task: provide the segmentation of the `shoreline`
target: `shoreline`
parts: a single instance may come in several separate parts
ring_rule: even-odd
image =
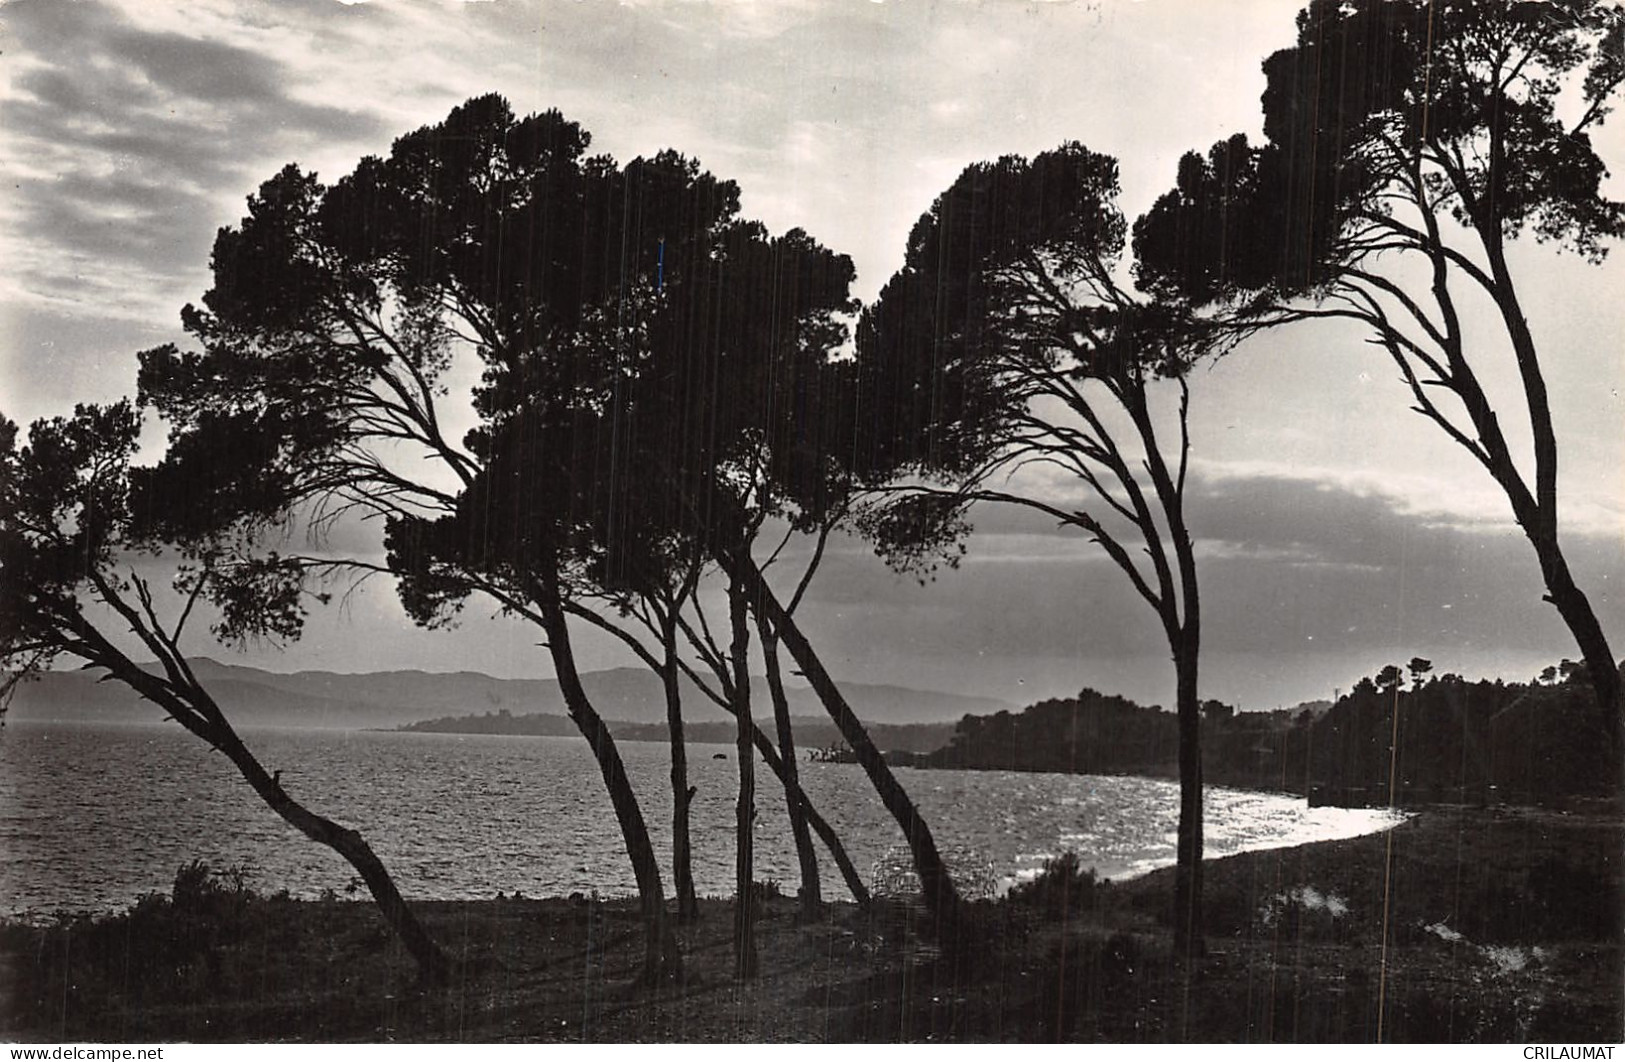
[[[1619,1040],[1625,1031],[1619,987],[1625,824],[1617,815],[1568,814],[1532,808],[1438,808],[1381,833],[1205,860],[1209,948],[1189,976],[1171,954],[1166,924],[1172,871],[1165,868],[1116,885],[1073,881],[1068,888],[973,905],[966,940],[942,940],[907,903],[881,898],[869,912],[833,903],[816,924],[797,924],[793,898],[768,896],[759,925],[763,978],[745,986],[731,981],[729,900],[703,900],[700,921],[678,928],[687,963],[684,981],[647,990],[634,985],[642,945],[633,900],[512,898],[414,903],[432,933],[476,971],[447,988],[416,988],[411,965],[368,904],[252,898],[188,923],[168,902],[99,920],[83,918],[46,928],[0,924],[0,1037],[22,1039],[217,1040],[309,1039],[319,1041],[565,1040],[758,1041],[1145,1039],[1355,1041],[1381,1039],[1439,1041]]]
[[[1388,821],[1361,822],[1354,827],[1360,832],[1306,837],[1289,832],[1263,838],[1234,850],[1214,850],[1211,836],[1203,864],[1208,864],[1236,855],[1385,833],[1416,813],[1414,809],[1360,809],[1344,809],[1365,814],[1388,811],[1394,816]],[[1158,855],[1136,858],[1096,859],[1088,852],[1073,845],[1047,855],[1050,860],[1071,852],[1101,879],[1122,885],[1173,866],[1175,857],[1171,847]],[[99,906],[65,906],[61,902],[0,910],[0,920],[35,925],[49,924],[63,915],[100,917],[119,914],[154,890],[119,901],[109,901]],[[1043,871],[1041,864],[1027,867],[1012,866],[1007,873],[996,874],[995,899]],[[480,903],[491,899],[494,893],[475,895],[414,895],[408,886],[405,898],[412,903]],[[1204,788],[1239,793],[1259,793],[1267,796],[1301,801],[1305,798],[1287,793],[1216,784]],[[603,900],[629,899],[637,895],[632,888],[586,889]],[[555,892],[529,893],[516,889],[512,895],[541,900],[567,900],[573,893]],[[260,882],[251,870],[248,883],[260,892],[278,892],[275,882]],[[307,886],[292,898],[301,902],[316,902],[322,895]],[[1073,777],[1136,778],[1167,783],[1167,779],[1131,775],[1069,776]],[[371,902],[363,895],[339,895],[338,902]],[[729,894],[700,892],[700,898],[727,901]],[[793,888],[793,883],[786,877],[782,883]],[[232,863],[214,869],[231,870]],[[827,875],[834,867],[824,867]]]

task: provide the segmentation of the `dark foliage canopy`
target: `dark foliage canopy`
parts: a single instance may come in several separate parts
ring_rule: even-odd
[[[88,578],[105,570],[127,543],[131,516],[129,464],[139,430],[139,416],[127,402],[105,407],[79,406],[73,415],[35,422],[25,442],[17,425],[0,417],[0,574],[0,649],[11,666],[21,666],[34,657],[49,661],[60,650],[64,620],[78,613],[77,590]]]
[[[156,476],[170,535],[182,539],[271,522],[308,510],[324,520],[349,511],[386,519],[388,552],[410,612],[427,623],[448,618],[480,572],[525,598],[525,573],[541,565],[607,586],[631,588],[667,577],[678,557],[733,535],[745,511],[815,521],[840,504],[864,472],[854,462],[853,364],[835,357],[846,337],[852,264],[797,229],[777,237],[739,215],[739,188],[673,151],[624,164],[589,154],[589,134],[554,111],[517,119],[499,96],[482,97],[456,108],[445,121],[399,138],[386,158],[368,158],[330,187],[290,165],[260,188],[243,220],[216,238],[213,288],[182,316],[199,349],[158,348],[142,354],[141,392],[172,424],[170,453]],[[460,440],[447,436],[447,376],[455,357],[477,356],[483,377],[473,396],[477,425]]]
[[[1611,4],[1589,0],[1541,2],[1378,0],[1316,0],[1298,17],[1298,41],[1265,60],[1264,145],[1253,146],[1240,134],[1182,158],[1176,184],[1135,227],[1134,239],[1140,280],[1151,292],[1201,303],[1217,300],[1277,299],[1321,290],[1377,252],[1425,247],[1425,223],[1406,208],[1443,212],[1494,244],[1527,230],[1599,257],[1605,240],[1625,233],[1625,207],[1600,194],[1605,169],[1587,132],[1603,120],[1625,73],[1625,14]],[[1566,87],[1581,95],[1579,116],[1565,123]]]
[[[1625,80],[1625,8],[1599,0],[1505,3],[1494,0],[1316,0],[1299,15],[1297,43],[1265,60],[1264,145],[1237,136],[1181,161],[1177,183],[1134,228],[1140,284],[1163,298],[1239,309],[1242,318],[1262,326],[1315,317],[1358,321],[1392,358],[1410,392],[1412,405],[1479,463],[1502,489],[1539,562],[1546,595],[1573,634],[1596,686],[1600,714],[1616,747],[1625,747],[1621,690],[1608,638],[1562,555],[1558,522],[1558,438],[1542,361],[1506,251],[1508,241],[1527,232],[1596,261],[1625,229],[1625,205],[1603,195],[1604,166],[1590,139]],[[1481,373],[1489,357],[1465,326],[1484,307],[1497,319],[1523,392],[1505,425]],[[1394,258],[1418,266],[1419,284],[1394,268]],[[1507,431],[1527,413],[1527,444]]]
[[[1053,362],[1057,353],[1033,325],[1041,323],[1058,335],[1072,322],[1048,313],[1020,313],[1043,308],[1036,295],[1017,290],[1013,274],[1030,266],[1052,283],[1067,284],[1101,275],[1122,251],[1126,225],[1113,203],[1119,187],[1117,161],[1073,143],[1029,160],[1014,155],[968,167],[913,226],[903,267],[890,279],[860,322],[858,340],[864,397],[874,412],[863,440],[873,463],[903,465],[921,473],[968,474],[1004,444],[1010,418],[1031,396],[1015,393],[999,370],[1013,357]]]
[[[129,401],[104,406],[80,405],[71,416],[36,420],[24,438],[16,425],[0,417],[0,602],[0,661],[7,672],[0,696],[65,653],[113,670],[130,668],[126,654],[102,632],[112,614],[160,660],[167,660],[199,598],[216,606],[215,634],[227,640],[295,637],[303,624],[303,588],[299,574],[274,553],[250,558],[228,537],[214,536],[194,541],[179,559],[173,584],[185,603],[170,624],[160,623],[155,591],[136,573],[136,561],[157,553],[163,535],[171,525],[151,470],[134,465],[142,419]],[[201,716],[192,721],[207,731],[214,723]]]

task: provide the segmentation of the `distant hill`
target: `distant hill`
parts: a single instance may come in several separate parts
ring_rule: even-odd
[[[501,710],[489,713],[442,718],[402,725],[402,731],[429,733],[486,734],[525,736],[572,736],[578,733],[574,724],[564,715],[544,713],[515,714]],[[902,724],[868,723],[866,729],[882,752],[929,753],[943,747],[955,731],[956,722]],[[807,751],[845,744],[835,724],[825,715],[791,717],[798,748]],[[685,740],[692,743],[732,744],[736,739],[734,720],[725,717],[722,721],[697,720],[695,712],[685,711]],[[666,723],[614,721],[609,726],[618,741],[666,742],[670,738]],[[764,718],[761,725],[770,738],[776,739],[775,729]]]
[[[565,715],[564,703],[557,681],[501,679],[475,672],[438,673],[411,670],[362,673],[314,671],[278,673],[196,657],[191,662],[194,671],[236,724],[344,729],[391,727],[443,717],[492,713]],[[9,713],[12,719],[96,719],[136,721],[158,719],[160,711],[117,682],[98,682],[96,672],[50,672],[20,688]],[[967,714],[988,714],[1011,707],[1002,701],[892,686],[848,683],[841,688],[864,721],[901,724],[952,722]],[[583,682],[596,708],[606,719],[629,723],[663,723],[666,711],[659,681],[651,672],[640,668],[622,668],[583,673]],[[685,682],[686,715],[696,723],[729,719],[696,688]],[[793,715],[824,717],[823,709],[811,689],[803,686],[788,690]],[[770,716],[765,680],[753,681],[753,696],[759,715]]]

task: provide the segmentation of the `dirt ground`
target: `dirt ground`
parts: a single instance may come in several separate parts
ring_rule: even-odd
[[[1058,877],[1051,888],[969,907],[953,933],[940,932],[914,904],[884,900],[868,910],[834,903],[814,922],[800,923],[793,898],[767,897],[759,926],[760,978],[745,985],[732,979],[730,903],[706,900],[698,921],[678,928],[686,964],[680,980],[640,986],[641,933],[634,904],[626,900],[501,898],[417,906],[435,938],[466,963],[453,984],[426,988],[370,904],[261,897],[220,879],[201,896],[150,899],[119,916],[0,927],[0,1035],[16,1041],[740,1041],[839,1042],[914,1041],[1618,1041],[1625,1036],[1625,954],[1621,930],[1625,828],[1617,815],[1433,808],[1387,834],[1236,856],[1206,863],[1207,955],[1191,965],[1174,958],[1165,921],[1172,880],[1166,871],[1116,886]]]

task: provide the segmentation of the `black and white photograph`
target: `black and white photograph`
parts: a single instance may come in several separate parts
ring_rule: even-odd
[[[1588,0],[6,0],[0,10],[0,1040],[22,1047],[197,1044],[710,1043],[1493,1044],[1546,1060],[1604,1058],[1625,1035],[1625,124],[1625,3]]]

